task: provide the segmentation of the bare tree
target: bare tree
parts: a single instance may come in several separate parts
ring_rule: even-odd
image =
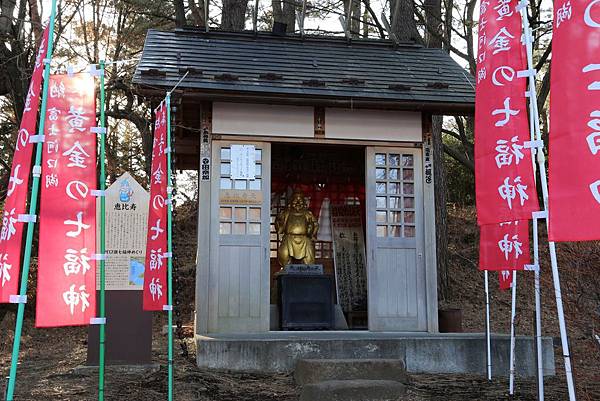
[[[246,19],[246,13],[248,4],[248,0],[223,0],[222,16],[221,23],[221,29],[228,31],[240,31],[244,30]]]
[[[174,0],[175,13],[176,19],[176,26],[178,27],[182,27],[186,25],[186,19],[185,8],[183,0]]]
[[[402,41],[413,41],[417,43],[422,43],[422,39],[417,27],[415,16],[415,9],[414,0],[391,0],[390,4],[391,16],[391,29],[398,39]]]
[[[196,0],[188,0],[188,5],[190,9],[193,22],[196,26],[206,26],[205,17],[205,5],[204,0],[199,0],[197,3]]]
[[[273,21],[281,23],[286,24],[286,32],[291,33],[295,32],[296,10],[296,4],[294,0],[272,0],[273,17]]]
[[[349,25],[349,29],[352,37],[357,38],[361,36],[361,32],[360,28],[361,22],[361,4],[360,0],[344,0],[344,12],[346,16],[350,15]],[[350,10],[348,9],[350,6]]]

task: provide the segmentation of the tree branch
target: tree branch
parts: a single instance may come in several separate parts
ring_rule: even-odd
[[[385,40],[385,29],[381,24],[378,18],[368,1],[364,0],[362,2],[369,13],[370,14],[373,21],[379,31],[380,37]]]
[[[460,163],[466,167],[473,173],[474,173],[474,161],[468,159],[466,155],[455,149],[445,144],[443,144],[444,152]]]
[[[541,57],[537,64],[534,67],[536,71],[539,71],[543,66],[547,60],[551,52],[552,48],[552,42],[550,42]]]

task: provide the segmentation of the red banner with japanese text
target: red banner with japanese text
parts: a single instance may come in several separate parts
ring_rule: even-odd
[[[143,304],[143,310],[150,311],[162,311],[164,306],[168,304],[167,299],[167,265],[166,260],[167,256],[167,201],[168,197],[167,190],[167,157],[165,151],[168,146],[166,142],[167,136],[167,126],[166,105],[164,101],[155,111],[155,123],[150,182],[150,201],[148,219],[148,228],[146,250],[146,267],[144,275]]]
[[[29,138],[36,134],[36,127],[44,65],[43,60],[47,55],[47,47],[49,31],[48,26],[44,31],[35,62],[33,72],[25,101],[23,113],[15,145],[11,171],[1,220],[0,239],[0,303],[10,302],[10,295],[17,295],[21,260],[21,252],[24,228],[26,223],[19,221],[18,216],[26,213],[28,191],[33,151],[36,144],[29,142]]]
[[[499,289],[503,291],[510,289],[512,285],[514,270],[503,270],[498,272],[499,282]]]
[[[37,302],[36,327],[50,327],[87,325],[96,314],[96,265],[94,256],[96,247],[96,202],[92,191],[97,188],[96,167],[96,134],[89,130],[96,125],[95,89],[93,77],[86,73],[71,75],[51,75],[49,83],[48,104],[45,119],[45,136],[41,182]]]
[[[531,263],[529,240],[529,224],[527,220],[508,222],[480,226],[479,270],[524,270],[525,265]]]
[[[527,69],[526,52],[521,42],[522,28],[520,12],[514,10],[519,0],[481,0],[478,41],[477,76],[475,122],[475,154],[476,200],[479,225],[527,219],[531,219],[531,213],[539,209],[530,149],[525,148],[525,143],[530,139],[525,92],[527,79],[518,77],[518,72]]]
[[[600,239],[600,60],[598,56],[600,49],[600,0],[556,1],[553,33],[550,95],[549,174],[549,240],[554,241],[580,241]]]

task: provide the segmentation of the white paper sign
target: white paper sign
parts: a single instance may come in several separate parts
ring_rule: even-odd
[[[231,145],[231,179],[238,180],[255,180],[255,145]]]

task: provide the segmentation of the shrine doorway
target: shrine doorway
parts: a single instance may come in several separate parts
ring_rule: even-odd
[[[427,214],[431,215],[434,208],[425,201],[422,148],[402,146],[372,146],[344,143],[286,142],[269,140],[215,140],[212,144],[212,166],[215,173],[210,182],[210,227],[208,268],[200,283],[207,282],[207,291],[201,293],[200,306],[205,308],[207,333],[262,333],[280,330],[277,278],[280,268],[277,258],[277,250],[282,239],[275,229],[275,217],[284,209],[295,190],[302,190],[308,201],[308,207],[321,224],[315,248],[316,263],[323,266],[325,274],[336,278],[330,292],[337,305],[333,330],[360,330],[398,332],[422,332],[430,330],[429,322],[436,317],[428,309],[436,298],[427,293],[435,291],[435,274],[428,275],[426,255],[433,253],[435,249],[432,243],[425,247]],[[234,161],[239,164],[243,158],[248,165],[247,173],[251,171],[251,178],[240,179],[232,174]],[[435,272],[434,259],[430,259],[430,274]],[[237,153],[246,148],[247,156]],[[310,330],[308,325],[295,329]],[[428,234],[435,233],[433,224]]]
[[[365,169],[365,146],[286,143],[271,143],[271,150],[270,280],[271,330],[277,331],[282,329],[279,323],[278,297],[279,293],[277,276],[281,268],[277,259],[277,251],[283,236],[277,233],[274,223],[277,215],[286,208],[293,191],[301,191],[305,196],[309,209],[319,222],[319,230],[315,243],[315,264],[323,266],[324,275],[332,277],[335,321],[333,330],[368,330],[368,320],[366,248]]]

